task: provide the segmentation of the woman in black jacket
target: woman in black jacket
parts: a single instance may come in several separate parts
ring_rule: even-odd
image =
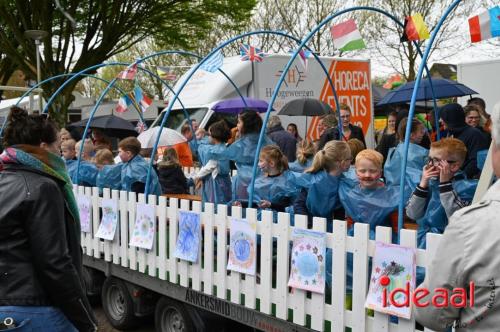
[[[72,184],[66,172],[64,161],[59,156],[59,140],[57,128],[51,121],[41,116],[29,116],[25,110],[14,107],[10,112],[3,139],[5,149],[0,156],[0,322],[9,317],[13,319],[16,325],[23,325],[34,331],[97,331],[97,323],[85,294],[82,273],[82,257],[80,243],[80,229],[78,208],[72,190]]]

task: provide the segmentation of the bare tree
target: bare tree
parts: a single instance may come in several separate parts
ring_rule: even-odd
[[[413,43],[399,41],[403,33],[403,28],[390,19],[378,13],[372,13],[367,15],[362,33],[368,42],[368,46],[371,57],[380,65],[387,67],[400,74],[408,81],[415,80],[416,70],[420,62],[420,57]],[[478,3],[464,1],[452,11],[450,15],[441,28],[433,45],[429,57],[434,61],[442,61],[453,55],[459,50],[469,46],[468,37],[464,32],[464,25],[467,25],[466,17],[477,7]],[[359,4],[368,5],[382,9],[393,15],[403,22],[405,17],[418,13],[422,14],[429,31],[434,30],[441,16],[453,1],[449,0],[359,0]],[[419,47],[424,51],[428,43],[428,40],[418,42]]]

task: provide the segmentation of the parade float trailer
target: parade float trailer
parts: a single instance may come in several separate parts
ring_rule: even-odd
[[[179,130],[185,120],[182,109],[184,105],[192,119],[196,119],[202,127],[206,127],[218,119],[223,118],[236,125],[236,116],[214,112],[211,107],[221,100],[240,97],[238,92],[228,79],[219,71],[213,73],[199,69],[187,83],[179,95],[166,122],[167,127]],[[340,103],[348,104],[352,110],[351,123],[362,127],[365,134],[367,145],[372,148],[374,144],[373,133],[373,109],[371,84],[370,61],[328,57],[319,57],[332,79]],[[276,84],[290,58],[289,54],[272,54],[265,57],[262,62],[241,61],[239,56],[225,58],[221,68],[234,83],[243,97],[250,97],[269,101],[273,95]],[[272,107],[275,115],[288,101],[300,98],[315,98],[326,102],[335,109],[334,95],[324,71],[316,60],[310,55],[305,64],[297,58],[288,72],[279,92],[276,101]],[[318,118],[314,117],[300,117],[280,116],[285,129],[289,123],[296,123],[301,137],[318,138],[317,128]],[[177,91],[191,71],[187,71],[178,81],[173,90]],[[173,94],[169,93],[164,100],[172,100]],[[161,115],[153,125],[158,125],[161,120]]]

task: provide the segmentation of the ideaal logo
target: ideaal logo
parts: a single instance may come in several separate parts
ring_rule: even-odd
[[[410,288],[410,283],[407,281],[405,288],[396,288],[389,292],[388,292],[386,287],[390,284],[390,278],[387,276],[383,276],[379,279],[380,285],[384,287],[382,291],[382,304],[384,308],[390,305],[398,308],[410,306],[410,300],[416,307],[426,307],[430,305],[439,308],[449,307],[450,305],[457,308],[473,307],[475,299],[474,296],[475,288],[475,284],[471,281],[468,288],[455,288],[451,290],[451,298],[450,295],[450,290],[443,288],[437,288],[433,290],[433,294],[427,289],[423,288],[419,288],[411,293]],[[421,301],[429,295],[432,295],[430,301]],[[403,298],[403,301],[398,301],[397,298]]]

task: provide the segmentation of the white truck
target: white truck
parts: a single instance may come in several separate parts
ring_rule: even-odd
[[[486,104],[486,111],[491,112],[493,106],[500,101],[500,96],[497,88],[500,86],[500,58],[491,60],[471,62],[461,63],[457,64],[457,81],[464,84],[474,90],[478,92],[479,96],[485,100]],[[463,105],[465,105],[470,96],[460,98],[459,102]]]
[[[238,93],[228,80],[219,72],[212,73],[199,69],[188,82],[180,94],[178,99],[174,104],[165,126],[179,130],[185,120],[182,110],[181,101],[189,113],[191,118],[196,119],[203,128],[223,117],[235,126],[237,117],[225,114],[214,114],[212,110],[213,105],[222,100],[239,97]],[[369,60],[357,60],[341,58],[320,57],[333,81],[340,102],[348,104],[353,111],[351,122],[363,128],[368,146],[373,146],[373,113],[370,66]],[[277,82],[285,66],[290,59],[290,55],[281,55],[277,54],[266,56],[260,64],[248,61],[241,61],[240,57],[229,57],[224,59],[222,69],[233,81],[244,97],[250,97],[270,101]],[[306,67],[297,58],[286,75],[273,107],[274,111],[279,111],[285,103],[298,98],[313,98],[322,100],[334,107],[335,103],[332,90],[325,74],[318,62],[312,56],[308,59]],[[284,127],[292,122],[297,124],[301,136],[316,139],[318,135],[316,129],[318,118],[308,118],[306,127],[306,117],[299,117],[281,116]],[[189,71],[182,76],[174,87],[176,92],[191,71]],[[165,110],[153,125],[159,125]],[[174,94],[168,93],[167,98],[172,99]]]

